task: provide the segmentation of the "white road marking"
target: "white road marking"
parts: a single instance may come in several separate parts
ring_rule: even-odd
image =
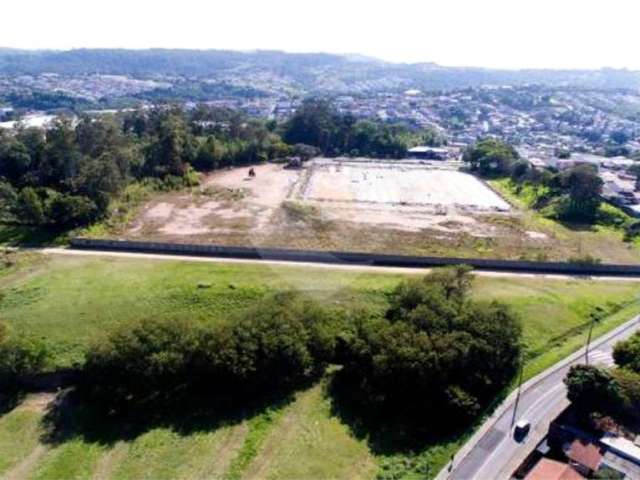
[[[614,366],[615,362],[612,356],[611,352],[604,352],[600,350],[595,350],[589,353],[589,362],[594,365],[603,365],[609,367]]]

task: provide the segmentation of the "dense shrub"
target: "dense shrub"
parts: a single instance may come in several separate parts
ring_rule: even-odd
[[[608,415],[623,421],[630,416],[636,420],[640,417],[640,333],[635,333],[631,338],[617,343],[614,348],[613,357],[618,367],[611,369],[606,369],[595,366],[581,365],[573,366],[564,381],[568,388],[568,397],[579,412],[586,417],[590,415]]]
[[[463,155],[463,161],[468,163],[473,171],[477,171],[480,175],[487,176],[503,176],[511,174],[513,168],[515,163],[519,158],[518,154],[512,146],[500,140],[491,138],[487,138],[479,141],[467,149]]]
[[[632,370],[640,374],[640,333],[635,333],[631,338],[617,343],[614,348],[613,355],[615,362],[618,366]]]
[[[336,320],[318,304],[295,293],[282,293],[261,301],[239,318],[216,326],[205,326],[182,320],[144,320],[132,325],[121,325],[89,350],[84,368],[82,389],[94,398],[109,406],[140,405],[173,401],[185,394],[198,391],[222,397],[230,396],[241,402],[283,387],[291,387],[302,381],[331,360],[336,338]]]
[[[624,405],[623,406],[625,413],[629,413],[632,417],[640,418],[640,373],[624,368],[617,368],[612,371],[612,375],[615,381],[620,387],[622,393]]]
[[[564,381],[568,389],[567,397],[580,412],[587,414],[597,412],[597,413],[614,415],[619,414],[624,403],[624,396],[619,384],[609,372],[594,366],[588,365],[574,365],[571,368]]]
[[[471,279],[467,269],[461,267],[430,274],[423,279],[404,282],[396,289],[391,298],[391,305],[386,318],[362,319],[356,322],[351,335],[344,338],[339,358],[344,365],[343,373],[360,391],[359,395],[369,406],[398,414],[419,425],[436,424],[441,420],[461,424],[476,416],[480,410],[514,375],[519,360],[521,327],[514,315],[501,303],[474,303],[468,298]]]
[[[17,337],[9,335],[7,328],[2,324],[0,324],[0,387],[5,388],[18,387],[20,378],[39,373],[46,367],[50,354],[49,350],[41,340],[30,337]]]
[[[310,98],[305,100],[295,113],[283,126],[283,139],[290,144],[306,144],[315,147],[324,154],[331,156],[340,155],[363,156],[389,158],[405,158],[409,144],[422,143],[436,145],[442,141],[434,131],[421,131],[413,132],[403,124],[391,124],[379,121],[359,120],[348,114],[341,114],[329,100],[317,98]],[[303,155],[296,149],[303,158],[310,155]]]

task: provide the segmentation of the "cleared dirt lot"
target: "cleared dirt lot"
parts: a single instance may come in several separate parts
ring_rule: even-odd
[[[489,211],[510,211],[510,205],[474,176],[450,169],[440,168],[430,168],[416,162],[378,162],[317,160],[311,165],[309,178],[302,194],[304,200],[340,202],[354,202],[360,204],[372,204],[453,207]]]
[[[257,176],[249,177],[247,168],[234,169],[215,173],[207,177],[200,188],[189,193],[163,195],[147,206],[129,230],[130,234],[146,235],[151,233],[176,237],[204,236],[208,234],[223,234],[241,233],[243,229],[249,229],[256,235],[273,233],[283,209],[293,204],[311,207],[306,216],[327,221],[349,222],[416,232],[429,228],[443,232],[462,231],[481,237],[494,234],[496,229],[477,221],[477,213],[494,213],[503,214],[510,211],[510,205],[478,179],[471,175],[448,168],[433,168],[414,162],[386,162],[340,161],[317,159],[302,170],[288,170],[279,165],[271,164],[254,167]]]
[[[483,182],[471,175],[458,171],[456,165],[441,163],[428,165],[415,161],[380,161],[315,159],[300,170],[286,170],[282,165],[270,164],[255,167],[256,177],[248,177],[249,167],[215,172],[204,178],[200,187],[191,190],[160,195],[144,207],[121,235],[126,238],[181,242],[251,245],[299,248],[370,251],[442,255],[493,256],[497,244],[506,244],[510,250],[526,248],[532,256],[546,248],[546,235],[541,232],[523,232],[519,221],[519,212]]]

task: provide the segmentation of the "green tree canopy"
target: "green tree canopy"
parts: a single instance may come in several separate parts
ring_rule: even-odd
[[[616,364],[620,367],[632,370],[637,373],[640,373],[640,333],[635,333],[633,336],[626,340],[618,342],[614,347],[613,356]]]
[[[610,415],[617,415],[621,410],[624,404],[624,398],[622,390],[619,384],[611,374],[605,370],[591,365],[573,365],[565,378],[564,382],[567,387],[568,391],[567,397],[578,410],[585,414],[598,413]]]
[[[412,280],[401,283],[391,296],[391,305],[385,319],[365,318],[356,320],[353,333],[343,339],[340,360],[344,365],[344,374],[357,386],[366,402],[385,411],[400,411],[417,423],[446,421],[457,424],[470,420],[514,375],[519,360],[521,327],[519,322],[506,306],[499,303],[473,302],[469,297],[471,278],[467,268],[461,267],[438,271],[419,280]],[[433,412],[439,412],[440,417],[432,417]]]
[[[469,163],[472,170],[476,171],[485,176],[500,176],[509,175],[515,161],[519,159],[519,155],[512,146],[500,140],[491,138],[487,138],[479,141],[467,149],[463,155],[463,161]]]
[[[592,220],[596,214],[601,202],[601,194],[603,182],[597,172],[597,170],[589,165],[578,165],[564,172],[560,176],[560,185],[567,193],[566,205],[561,214],[562,218],[577,220]]]

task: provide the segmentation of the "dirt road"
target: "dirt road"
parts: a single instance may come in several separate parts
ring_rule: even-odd
[[[144,253],[84,250],[65,248],[46,248],[38,250],[45,254],[52,255],[71,255],[107,257],[133,258],[166,261],[180,261],[214,263],[255,264],[285,266],[313,269],[323,269],[355,271],[377,273],[391,273],[424,275],[433,269],[353,265],[267,260],[223,258]],[[473,273],[480,276],[495,277],[569,279],[577,277],[569,275],[547,274],[479,271]],[[587,278],[600,281],[627,281],[640,282],[640,278],[636,277],[579,276],[583,279]]]

